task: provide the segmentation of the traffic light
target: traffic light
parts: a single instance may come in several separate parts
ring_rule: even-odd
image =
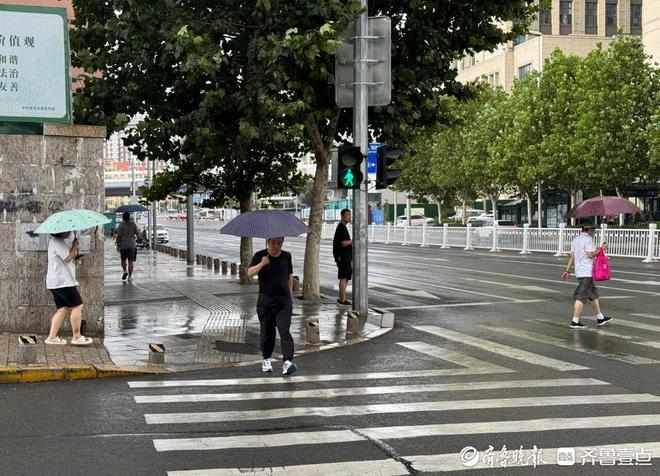
[[[364,157],[359,148],[351,145],[343,145],[338,148],[338,152],[337,189],[359,189],[364,177],[361,169],[361,165]]]
[[[402,151],[397,149],[389,149],[385,146],[377,148],[376,181],[376,189],[384,189],[393,184],[400,177],[400,170],[393,167],[394,163],[401,158]]]

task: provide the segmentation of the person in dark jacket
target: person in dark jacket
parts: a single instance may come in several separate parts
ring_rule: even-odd
[[[338,304],[343,305],[349,305],[352,303],[346,299],[346,291],[348,282],[352,277],[352,241],[347,226],[351,221],[351,211],[344,208],[341,212],[341,220],[336,229],[333,240],[333,255],[338,268],[339,290]]]
[[[279,333],[283,358],[283,375],[291,375],[298,369],[293,362],[294,352],[294,345],[290,330],[292,313],[293,271],[291,254],[282,250],[284,237],[275,237],[267,239],[267,248],[254,254],[247,270],[247,277],[258,276],[259,288],[259,294],[257,304],[257,312],[260,323],[260,342],[263,359],[262,364],[262,372],[273,372],[271,360],[276,338],[276,329]]]

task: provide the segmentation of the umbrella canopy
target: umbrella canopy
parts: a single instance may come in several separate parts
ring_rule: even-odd
[[[110,223],[110,219],[100,213],[94,211],[81,209],[71,210],[56,213],[48,217],[34,232],[37,234],[52,234],[86,229],[105,224]]]
[[[299,219],[289,212],[273,210],[259,210],[255,211],[242,213],[222,228],[220,233],[228,235],[263,238],[280,237],[294,237],[309,232],[309,228]]]
[[[115,213],[122,213],[127,212],[131,213],[138,212],[145,212],[150,211],[145,207],[141,205],[135,204],[130,204],[128,205],[123,205],[119,207],[115,210]]]
[[[577,218],[586,217],[641,213],[640,209],[627,199],[621,198],[614,196],[599,196],[580,202],[568,212],[565,217],[573,217]]]

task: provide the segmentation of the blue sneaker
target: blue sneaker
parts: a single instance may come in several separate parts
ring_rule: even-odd
[[[283,369],[283,375],[290,375],[296,372],[297,370],[297,366],[292,362],[288,360],[284,362]]]

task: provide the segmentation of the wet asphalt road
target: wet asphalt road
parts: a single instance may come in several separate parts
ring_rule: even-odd
[[[660,459],[654,459],[651,466],[639,466],[651,450],[658,456],[660,437],[660,264],[644,265],[637,260],[611,259],[615,279],[600,286],[603,310],[615,319],[605,328],[596,328],[593,316],[584,318],[588,330],[569,330],[574,283],[559,280],[566,259],[541,254],[527,255],[375,244],[369,247],[370,304],[396,312],[396,329],[381,338],[356,346],[300,357],[298,376],[285,380],[277,373],[264,379],[259,369],[242,367],[158,377],[0,386],[0,443],[5,458],[1,474],[153,474],[211,468],[236,469],[235,475],[265,469],[261,474],[338,474],[347,468],[359,474],[410,474],[471,469],[467,474],[656,474]],[[238,254],[237,239],[199,230],[196,235],[197,252],[234,260]],[[322,281],[325,293],[332,293],[336,273],[328,240],[322,244]],[[284,247],[293,253],[295,272],[302,274],[303,240],[287,239]],[[575,447],[577,465],[570,467],[553,464],[559,447]],[[465,467],[458,453],[470,445],[481,452],[477,465]],[[548,465],[532,468],[534,444]],[[183,244],[184,230],[169,230],[173,244]],[[510,468],[520,455],[529,466]]]

